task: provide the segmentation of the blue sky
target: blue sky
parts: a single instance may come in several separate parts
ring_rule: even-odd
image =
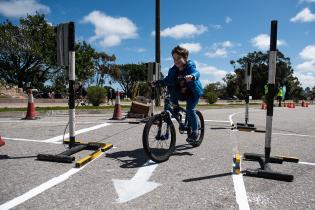
[[[304,88],[315,86],[315,0],[194,0],[160,0],[161,4],[161,63],[163,72],[167,73],[168,69],[173,65],[170,52],[174,46],[179,45],[186,47],[190,50],[190,59],[196,62],[197,66],[201,73],[201,80],[204,85],[211,82],[221,81],[226,73],[233,72],[233,67],[229,64],[229,60],[236,60],[250,52],[261,50],[265,51],[269,49],[270,20],[278,20],[278,49],[283,52],[285,56],[290,57],[295,73]],[[118,64],[148,62],[155,60],[155,40],[154,36],[155,24],[155,0],[36,0],[0,0],[0,21],[8,19],[17,24],[19,18],[38,11],[45,14],[47,21],[54,25],[64,22],[74,21],[76,25],[76,39],[88,41],[96,50],[116,55]]]

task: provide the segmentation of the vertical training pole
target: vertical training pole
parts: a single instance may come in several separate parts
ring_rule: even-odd
[[[271,143],[272,127],[273,111],[275,82],[276,68],[277,46],[277,20],[272,20],[271,23],[270,47],[269,56],[269,64],[268,81],[268,85],[267,104],[266,125],[265,146],[265,163],[268,163],[269,161],[271,149]]]
[[[161,61],[160,57],[160,0],[156,0],[155,3],[156,3],[155,8],[155,12],[156,16],[155,21],[155,57],[155,61],[159,66]],[[160,93],[160,88],[155,88],[155,105],[158,106],[160,105],[160,96],[159,91]],[[158,78],[159,80],[159,76],[158,74]]]
[[[69,146],[70,148],[74,146],[75,144],[75,94],[75,90],[74,86],[75,80],[75,35],[74,22],[70,22],[69,25],[69,35],[68,39],[69,49],[69,64],[68,68],[69,72],[69,141]]]
[[[245,111],[245,125],[249,124],[248,123],[249,115],[248,113],[249,105],[250,87],[251,83],[252,67],[253,65],[249,60],[246,65],[245,77],[246,85],[246,95],[245,100],[246,104]]]

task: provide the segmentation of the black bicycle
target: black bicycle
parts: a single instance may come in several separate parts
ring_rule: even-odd
[[[186,134],[189,138],[192,132],[190,123],[186,115],[186,110],[178,105],[174,104],[170,101],[170,95],[166,94],[164,102],[165,110],[167,110],[153,116],[146,122],[143,132],[142,138],[144,151],[149,158],[155,162],[160,163],[168,160],[171,155],[175,150],[176,138],[176,132],[175,127],[172,121],[172,116],[178,122],[179,126],[179,134]],[[194,147],[198,147],[202,143],[204,136],[204,120],[203,116],[200,111],[196,110],[197,117],[198,121],[198,140],[188,143]]]

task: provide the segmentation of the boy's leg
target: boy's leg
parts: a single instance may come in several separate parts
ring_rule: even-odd
[[[165,98],[164,103],[164,110],[169,110],[169,106],[166,105],[169,104],[171,102],[173,104],[174,104],[178,105],[179,103],[178,104],[179,99],[179,95],[176,91],[172,91],[170,92],[170,96],[169,100],[168,98]]]
[[[189,98],[188,100],[187,98],[186,110],[188,119],[190,123],[192,131],[191,135],[185,140],[189,143],[192,143],[197,140],[199,136],[198,133],[198,121],[195,107],[196,107],[197,103],[198,105],[199,98]]]
[[[196,112],[196,105],[198,104],[199,98],[189,98],[188,100],[187,98],[186,108],[187,116],[189,121],[190,121],[192,129],[193,132],[197,132],[198,128],[198,124]]]

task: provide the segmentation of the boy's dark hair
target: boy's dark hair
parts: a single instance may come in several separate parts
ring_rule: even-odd
[[[174,53],[175,53],[181,56],[185,59],[187,60],[188,59],[189,51],[186,49],[178,45],[175,47],[174,47],[171,53],[173,57]]]

